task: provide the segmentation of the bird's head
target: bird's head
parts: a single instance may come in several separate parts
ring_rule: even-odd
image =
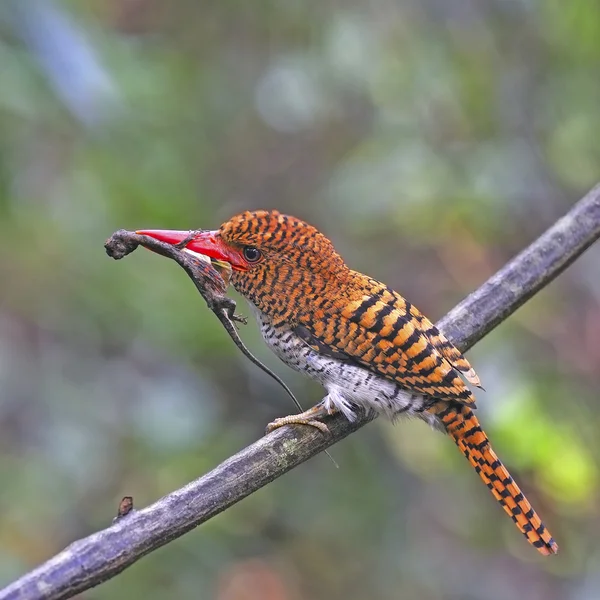
[[[305,306],[315,294],[322,294],[342,278],[348,269],[330,241],[314,227],[294,217],[281,214],[277,211],[258,210],[241,213],[222,224],[217,231],[199,231],[186,245],[185,250],[210,258],[217,268],[230,270],[230,280],[234,287],[262,311],[273,316],[283,316],[283,310],[289,318],[289,311]],[[189,236],[190,231],[154,230],[143,230],[138,232],[175,245],[180,243]]]

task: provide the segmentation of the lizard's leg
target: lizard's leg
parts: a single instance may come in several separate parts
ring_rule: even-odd
[[[247,318],[242,315],[236,314],[235,313],[236,304],[234,300],[226,296],[219,298],[219,307],[225,311],[226,315],[231,321],[247,325],[248,321]]]

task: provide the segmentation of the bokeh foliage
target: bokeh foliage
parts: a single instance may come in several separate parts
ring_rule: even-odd
[[[600,4],[583,0],[425,0],[211,2],[142,0],[6,0],[0,6],[0,573],[0,586],[55,553],[72,540],[108,524],[122,495],[132,494],[141,506],[193,479],[260,435],[266,422],[293,409],[280,389],[241,357],[184,276],[172,263],[140,251],[119,264],[104,256],[103,240],[117,228],[211,228],[244,208],[276,208],[308,219],[331,237],[350,265],[389,283],[436,319],[563,214],[600,176]],[[489,391],[479,394],[480,416],[496,447],[561,544],[560,556],[543,561],[522,539],[450,441],[415,422],[373,424],[334,449],[339,471],[320,456],[85,596],[89,598],[347,599],[596,599],[600,582],[599,526],[600,250],[594,249],[469,353]],[[255,326],[246,327],[243,336],[259,356],[288,380],[306,406],[319,400],[321,390],[277,363],[261,343]]]

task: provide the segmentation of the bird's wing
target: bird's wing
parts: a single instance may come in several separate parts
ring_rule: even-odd
[[[472,384],[479,386],[479,378],[465,357],[436,327],[402,296],[375,280],[369,280],[369,293],[349,302],[337,302],[328,310],[299,315],[299,321],[305,341],[319,352],[339,358],[344,356],[365,368],[399,384],[405,389],[437,398],[469,404],[474,403],[474,396],[461,377],[460,372]],[[308,340],[307,331],[314,337]]]

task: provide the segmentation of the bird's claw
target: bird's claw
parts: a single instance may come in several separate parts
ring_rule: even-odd
[[[331,435],[331,432],[326,424],[314,419],[303,419],[296,416],[280,417],[276,419],[267,425],[266,432],[269,433],[277,429],[286,425],[305,425],[313,427],[317,429],[326,435]]]

